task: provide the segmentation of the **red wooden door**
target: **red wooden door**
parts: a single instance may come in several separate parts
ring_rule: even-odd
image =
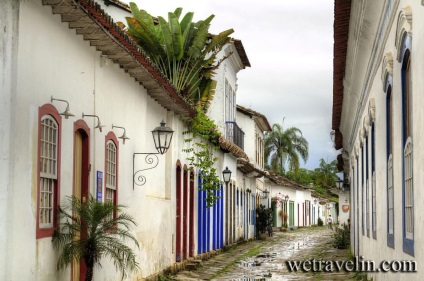
[[[181,261],[182,256],[181,255],[181,203],[181,166],[177,166],[176,177],[176,260],[177,262]]]

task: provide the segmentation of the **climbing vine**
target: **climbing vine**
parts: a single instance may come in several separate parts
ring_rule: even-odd
[[[199,189],[206,192],[206,201],[207,207],[213,206],[220,197],[215,195],[214,191],[219,190],[220,181],[216,168],[214,167],[217,160],[217,158],[214,153],[219,147],[218,141],[219,139],[219,134],[213,121],[208,118],[202,110],[198,109],[195,117],[190,122],[188,130],[183,133],[185,136],[184,142],[188,144],[188,148],[182,150],[192,156],[187,157],[190,167],[195,167],[199,172],[199,176],[202,183],[199,187]]]

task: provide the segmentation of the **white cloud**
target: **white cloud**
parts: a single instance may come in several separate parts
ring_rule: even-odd
[[[302,130],[310,145],[310,158],[305,167],[312,169],[318,166],[320,157],[329,162],[334,160],[337,154],[332,145],[330,138],[332,106],[332,76],[334,0],[269,0],[265,1],[241,0],[172,0],[150,1],[135,1],[140,8],[155,16],[160,15],[166,17],[167,13],[178,7],[183,7],[183,14],[194,11],[194,20],[203,19],[214,13],[215,17],[211,24],[211,32],[216,33],[231,28],[235,30],[234,37],[242,41],[252,67],[239,72],[237,96],[237,103],[253,109],[266,115],[270,124],[281,123],[286,116],[284,126],[294,126]]]

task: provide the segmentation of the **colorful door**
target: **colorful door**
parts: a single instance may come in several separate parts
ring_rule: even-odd
[[[83,202],[88,201],[89,169],[90,166],[89,161],[89,145],[88,126],[86,130],[79,128],[75,130],[74,143],[74,184],[73,195],[79,199]],[[75,261],[72,265],[72,281],[80,281],[85,280],[86,271],[86,267],[84,262],[79,261]],[[84,232],[82,233],[78,233],[77,237],[86,235]],[[77,121],[76,125],[79,123]]]
[[[181,219],[182,214],[181,201],[181,178],[182,174],[181,165],[177,166],[176,177],[176,260],[177,262],[181,261],[182,257],[181,252],[181,225],[182,217]]]
[[[289,201],[289,226],[294,226],[294,201]]]

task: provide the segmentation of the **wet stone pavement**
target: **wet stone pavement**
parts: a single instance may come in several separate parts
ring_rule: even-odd
[[[333,240],[332,231],[323,227],[311,227],[285,232],[274,232],[274,237],[269,237],[265,240],[257,240],[238,245],[208,260],[202,262],[202,264],[194,270],[188,270],[182,271],[175,275],[166,277],[170,280],[220,280],[251,281],[258,280],[262,281],[281,280],[344,280],[353,279],[355,274],[343,271],[323,272],[314,272],[294,271],[290,272],[285,262],[288,261],[305,261],[314,259],[319,260],[346,261],[350,259],[348,250],[343,250],[335,249],[332,244]]]

